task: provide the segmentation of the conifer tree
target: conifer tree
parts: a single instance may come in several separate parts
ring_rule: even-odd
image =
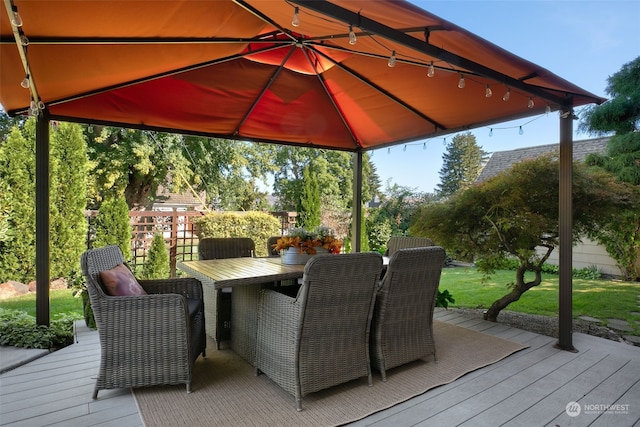
[[[460,190],[470,187],[475,181],[479,175],[486,159],[487,155],[477,143],[474,135],[470,132],[466,132],[453,137],[452,141],[447,146],[447,150],[443,156],[443,165],[439,173],[441,182],[438,186],[438,192],[443,198],[454,194]]]
[[[141,276],[145,279],[163,279],[168,278],[170,274],[169,255],[161,232],[157,232],[153,237],[151,245],[147,254],[147,259],[143,267]]]
[[[318,182],[315,176],[311,171],[310,167],[306,166],[303,172],[304,187],[300,202],[299,214],[301,219],[300,226],[309,229],[313,229],[321,224],[320,207],[321,209],[320,192]]]
[[[129,210],[124,196],[116,196],[104,200],[99,209],[96,221],[96,237],[93,243],[94,248],[110,245],[118,245],[122,252],[125,260],[130,260],[132,255],[130,246],[132,237],[132,228],[129,221]]]

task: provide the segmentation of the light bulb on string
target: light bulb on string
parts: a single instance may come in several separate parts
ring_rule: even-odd
[[[30,107],[30,112],[32,116],[36,116],[39,114],[39,110],[37,105],[35,101],[32,99],[31,98]]]
[[[510,99],[510,88],[508,88],[506,93],[504,95],[502,99],[506,102],[507,101]]]
[[[403,148],[403,151],[406,152],[407,147],[406,143]]]
[[[39,100],[37,104],[37,108],[40,110],[44,110],[46,107],[43,101]]]
[[[433,63],[433,61],[431,61],[430,66],[429,64],[427,76],[429,77],[433,77],[435,75],[435,71]]]
[[[493,135],[493,128],[490,128],[489,136],[492,137]]]
[[[523,135],[524,132],[522,126],[519,126],[519,135]]]
[[[443,140],[443,145],[446,145],[447,141],[446,142],[446,137],[444,137]]]
[[[529,97],[528,104],[528,108],[534,108],[535,104],[534,105],[534,101],[532,97]]]
[[[355,45],[357,41],[357,38],[352,26],[353,25],[349,25],[349,44],[351,45]]]
[[[545,107],[545,114],[549,114],[551,112],[551,108],[549,104],[547,103]]]
[[[26,35],[22,34],[20,35],[20,39],[22,46],[27,47],[29,44],[29,40]]]
[[[490,98],[492,95],[492,91],[488,84],[486,85],[485,96],[486,98]]]
[[[21,82],[21,86],[26,89],[28,89],[30,88],[30,84],[29,75],[27,74]]]
[[[291,24],[293,25],[291,26],[297,27],[300,25],[299,8],[300,7],[295,7],[294,9],[294,13]]]
[[[387,154],[391,154],[391,149],[389,146],[387,153]]]
[[[388,61],[388,67],[392,68],[395,67],[396,63],[396,52],[397,51],[393,50],[391,55]]]
[[[23,23],[22,19],[19,13],[18,12],[17,6],[13,5],[12,6],[12,11],[13,13],[11,19],[11,23],[16,27],[22,27]]]
[[[426,150],[427,149],[426,142],[424,142],[423,145],[423,150]]]
[[[460,76],[458,84],[458,88],[463,89],[466,85],[464,77],[462,73],[460,73]]]

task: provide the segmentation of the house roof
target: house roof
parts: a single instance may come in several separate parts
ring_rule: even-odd
[[[478,184],[508,169],[515,164],[525,160],[537,158],[545,154],[559,151],[559,144],[550,144],[505,151],[494,152],[476,180]],[[573,160],[584,160],[589,153],[603,153],[606,149],[610,137],[598,138],[578,141],[574,141],[573,146]]]

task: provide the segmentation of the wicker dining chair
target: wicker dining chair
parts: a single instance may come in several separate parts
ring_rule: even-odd
[[[206,303],[205,308],[206,322],[206,331],[214,340],[217,349],[220,349],[220,342],[230,339],[231,331],[231,289],[217,290],[205,283],[203,291]],[[251,238],[243,237],[230,237],[226,238],[204,238],[199,240],[198,247],[199,260],[234,258],[245,257],[253,257],[255,253],[255,243]]]
[[[267,239],[267,244],[266,242],[267,248],[267,256],[272,256],[277,257],[275,256],[280,256],[279,251],[277,251],[274,247],[274,245],[278,242],[276,241],[282,237],[283,236],[272,236]]]
[[[372,367],[380,371],[383,381],[387,381],[386,370],[432,355],[436,358],[433,334],[433,316],[439,282],[445,259],[445,252],[442,247],[432,246],[428,247],[403,249],[396,251],[390,260],[381,286],[377,295],[371,329],[371,359]]]
[[[187,392],[191,392],[194,362],[201,353],[205,357],[206,340],[204,328],[204,315],[202,285],[196,278],[176,278],[156,280],[136,280],[128,269],[119,246],[111,245],[84,252],[81,257],[81,264],[98,330],[101,349],[100,365],[93,397],[97,398],[98,390],[176,384],[186,384]],[[116,295],[128,294],[130,296],[112,296],[116,288],[125,284],[127,292],[135,287],[135,294],[116,290]],[[117,283],[112,280],[126,277],[128,281]]]
[[[302,398],[307,394],[365,376],[372,386],[372,377],[369,356],[369,333],[376,288],[382,266],[382,257],[374,252],[332,255],[317,255],[310,259],[305,266],[302,286],[294,298],[273,290],[261,290],[258,311],[258,325],[255,360],[256,374],[262,372],[295,397],[297,411],[302,410]]]
[[[389,238],[385,255],[391,257],[397,250],[411,248],[424,247],[433,246],[434,242],[429,238],[424,237],[402,236],[394,236]]]

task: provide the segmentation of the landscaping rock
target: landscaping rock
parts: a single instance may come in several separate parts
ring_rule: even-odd
[[[608,327],[619,331],[627,331],[625,332],[633,331],[633,329],[628,322],[623,320],[617,319],[608,319]]]
[[[587,316],[579,316],[578,318],[589,322],[598,323],[602,323],[602,320],[593,317]]]
[[[11,280],[5,283],[0,284],[0,299],[5,299],[10,298],[21,295],[27,294],[29,291],[29,287],[22,283]]]

